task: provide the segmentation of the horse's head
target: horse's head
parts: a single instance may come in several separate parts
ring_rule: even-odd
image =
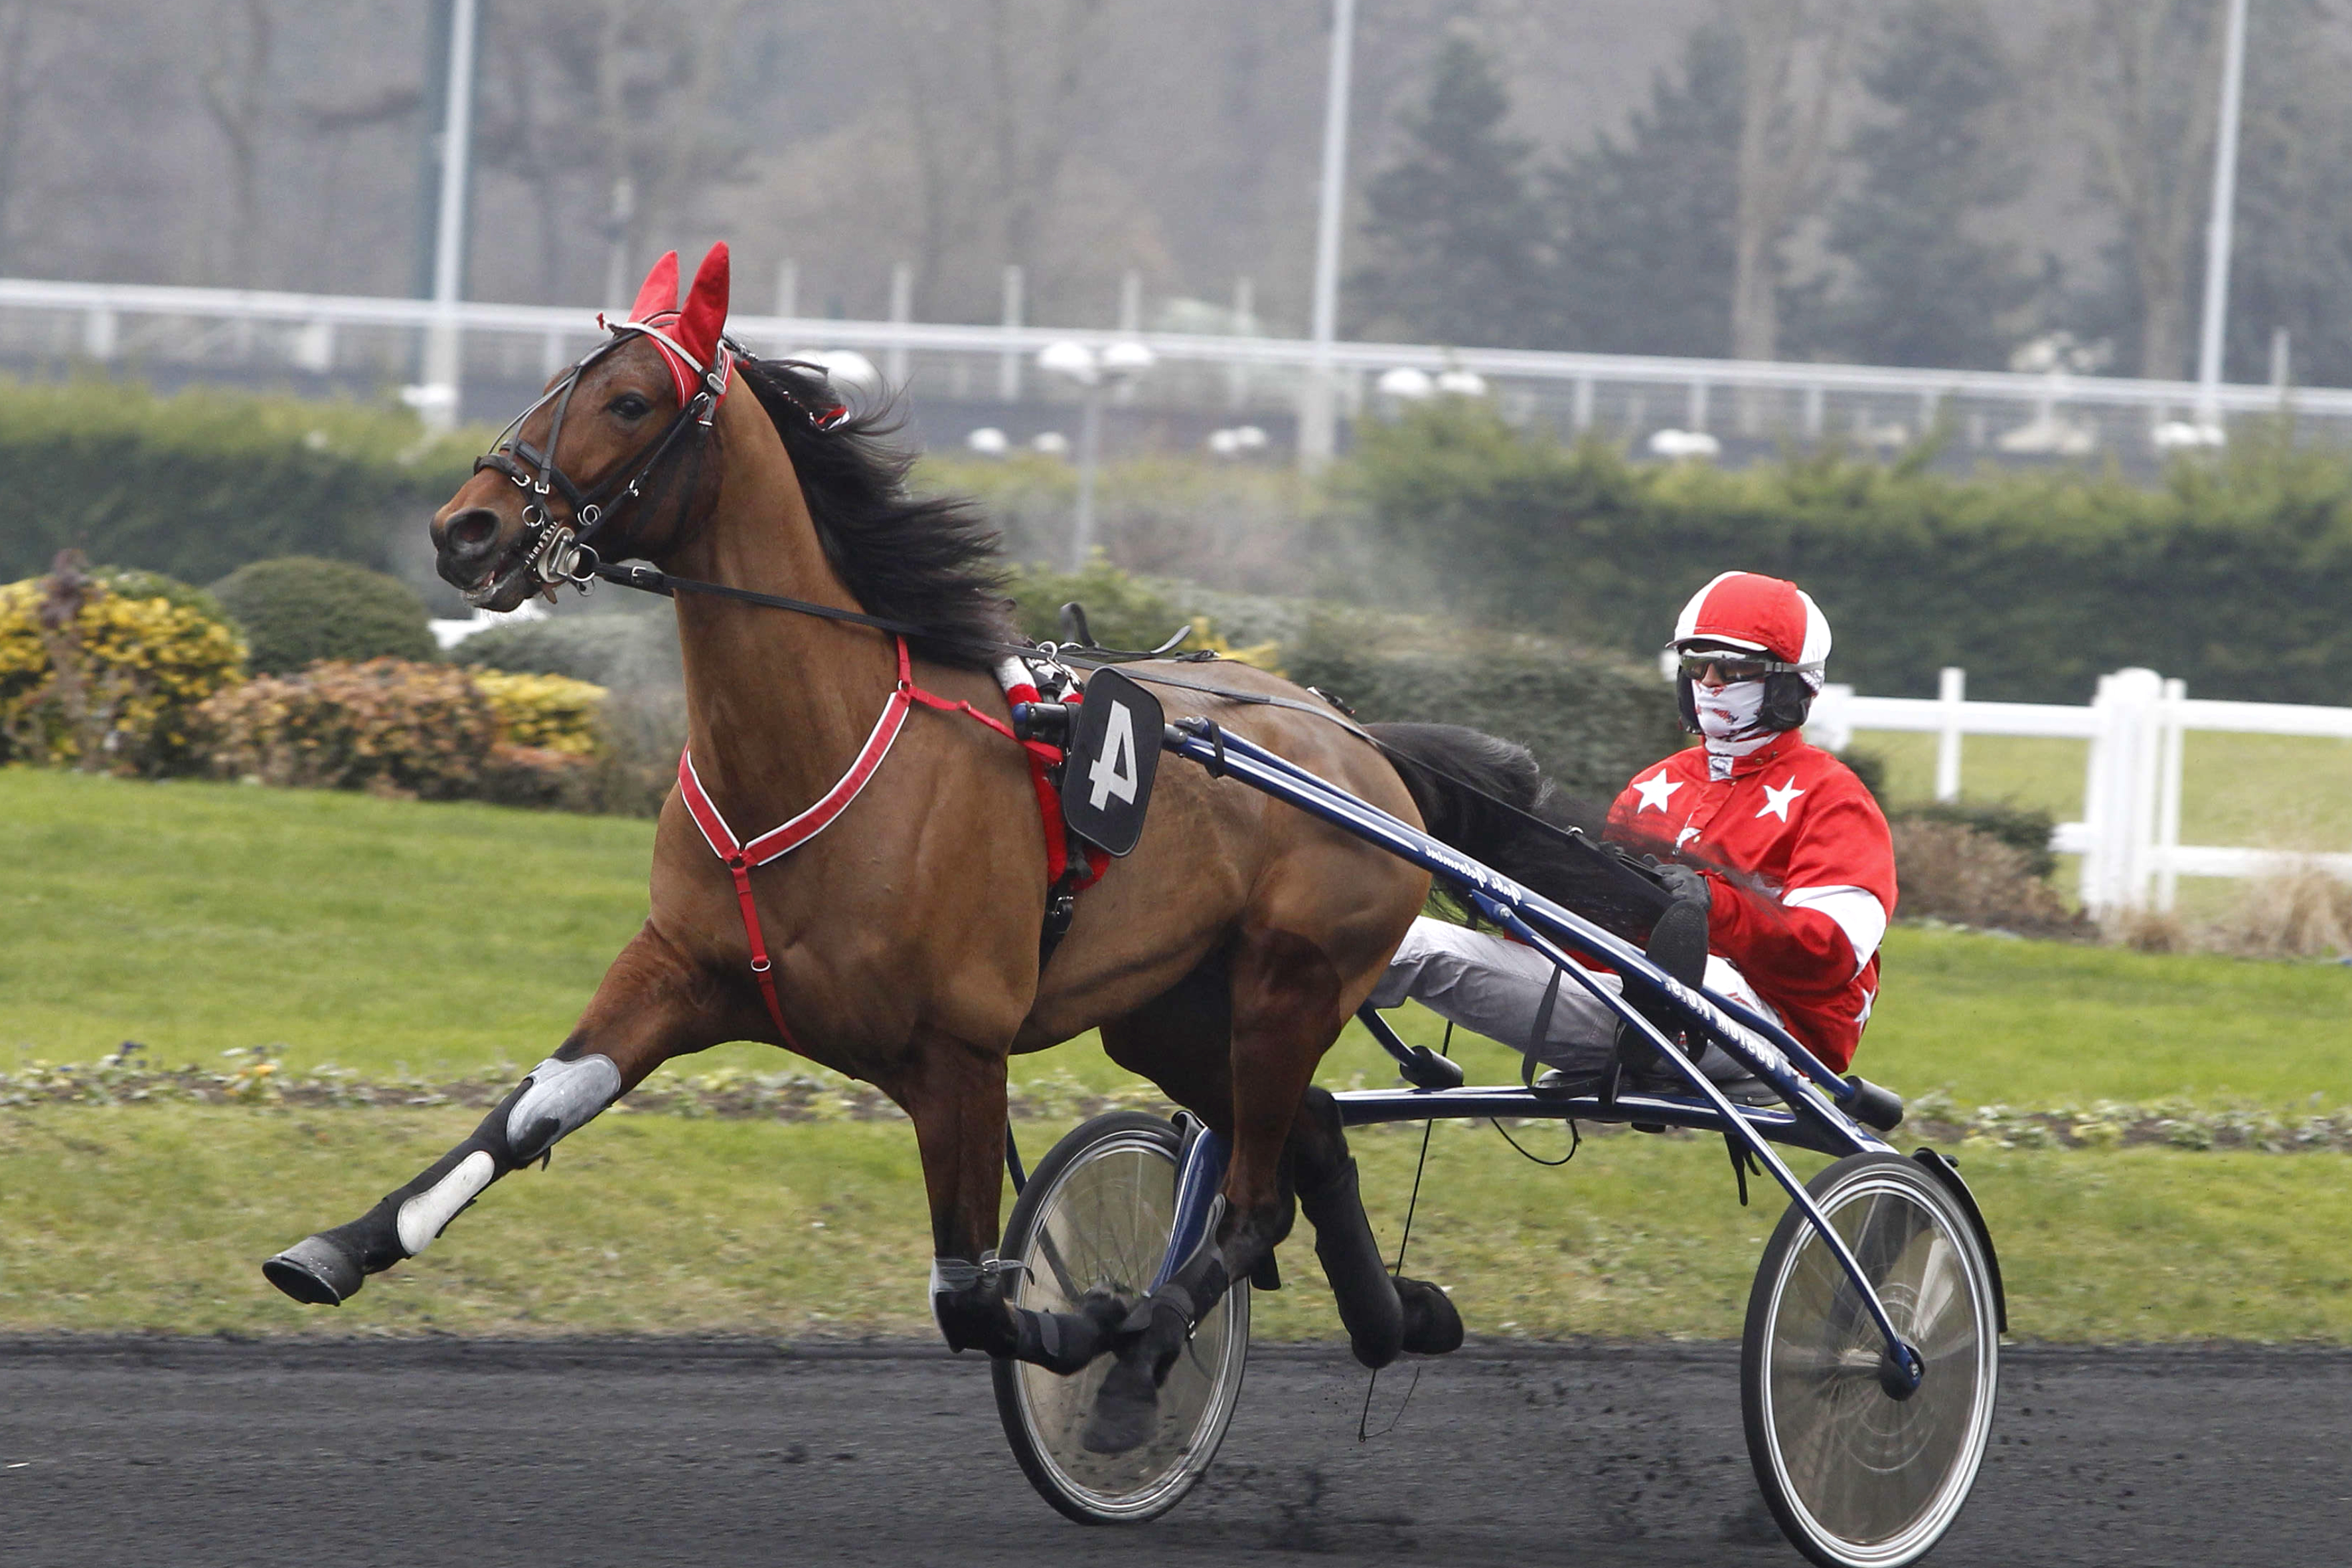
[[[723,243],[706,256],[682,310],[677,303],[677,261],[673,251],[653,268],[627,321],[612,327],[613,336],[550,383],[539,399],[514,420],[430,526],[438,574],[479,607],[504,611],[564,581],[581,582],[599,559],[658,556],[707,505],[715,480],[695,458],[730,382],[731,353],[719,341],[728,304],[729,257]]]

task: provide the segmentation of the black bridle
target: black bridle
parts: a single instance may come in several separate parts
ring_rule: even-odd
[[[523,508],[523,523],[529,533],[524,566],[546,587],[567,582],[584,591],[598,577],[602,560],[591,542],[626,504],[642,497],[644,486],[690,430],[698,437],[709,432],[730,369],[727,348],[722,347],[701,374],[700,384],[648,447],[632,473],[630,458],[620,462],[602,479],[584,489],[559,468],[556,456],[570,403],[583,375],[635,335],[668,340],[656,329],[634,323],[613,326],[613,337],[574,363],[563,376],[509,423],[490,449],[476,459],[473,471],[497,470],[533,497]],[[522,439],[519,431],[530,417],[552,403],[553,412],[543,451]],[[569,515],[559,521],[548,503],[560,495]],[[670,344],[690,365],[694,361]]]

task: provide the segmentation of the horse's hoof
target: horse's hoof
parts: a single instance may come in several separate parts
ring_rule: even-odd
[[[1400,1277],[1394,1282],[1404,1315],[1403,1351],[1423,1355],[1446,1354],[1459,1349],[1465,1341],[1465,1328],[1458,1312],[1444,1290],[1428,1282]]]
[[[324,1236],[315,1235],[262,1263],[262,1271],[268,1281],[286,1295],[303,1304],[336,1306],[358,1292],[365,1279],[358,1259]]]
[[[1097,1394],[1095,1406],[1079,1441],[1085,1449],[1095,1454],[1126,1454],[1149,1441],[1158,1426],[1157,1390],[1148,1373],[1123,1360],[1108,1373]]]

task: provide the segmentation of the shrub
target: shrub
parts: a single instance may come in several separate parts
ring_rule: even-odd
[[[247,562],[299,552],[387,566],[386,542],[395,524],[412,524],[455,492],[482,441],[479,431],[460,433],[427,446],[415,416],[404,411],[195,388],[164,398],[137,385],[89,379],[60,386],[0,382],[0,577],[39,572],[62,547],[199,582],[212,581]]]
[[[2082,703],[2100,673],[2139,663],[2187,679],[2192,695],[2335,704],[2352,639],[2352,459],[2241,427],[2221,457],[2176,462],[2159,487],[2137,488],[2109,471],[1986,472],[1962,479],[1926,470],[1924,451],[1885,467],[1828,451],[1733,472],[1694,464],[1638,465],[1597,439],[1572,447],[1510,427],[1485,406],[1453,398],[1391,423],[1359,425],[1360,449],[1339,478],[1396,564],[1427,572],[1458,607],[1480,616],[1633,652],[1657,646],[1683,601],[1717,571],[1739,567],[1796,579],[1817,598],[1838,633],[1832,677],[1879,694],[1932,695],[1939,666],[1965,666],[1972,698]]]
[[[2089,935],[2089,929],[2042,876],[2036,874],[2028,853],[1997,837],[1959,821],[1913,817],[1901,818],[1891,824],[1898,882],[1898,913],[1907,919],[1932,919],[2042,935]]]
[[[1007,583],[1021,631],[1034,639],[1061,641],[1066,636],[1058,619],[1061,605],[1074,601],[1083,605],[1094,639],[1104,647],[1134,650],[1154,648],[1190,619],[1167,592],[1115,566],[1098,552],[1080,573],[1066,573],[1034,564],[1013,568]]]
[[[511,745],[575,757],[585,757],[597,748],[598,717],[608,693],[604,687],[559,676],[483,670],[473,675],[473,683],[489,704],[499,722],[503,739]]]
[[[2315,862],[2305,862],[2246,881],[2233,908],[2204,931],[2202,944],[2239,955],[2263,957],[2311,957],[2352,954],[2352,885]]]
[[[252,668],[260,674],[288,674],[320,660],[359,662],[383,658],[424,662],[436,656],[425,605],[413,590],[392,577],[349,563],[305,556],[287,556],[245,565],[213,586],[213,593],[245,631]]]
[[[375,793],[446,799],[473,795],[499,733],[490,703],[463,670],[381,658],[362,663],[322,662],[296,675],[261,678],[209,698],[195,715],[208,743],[211,768],[216,774],[287,786],[363,789]]]
[[[209,595],[156,574],[100,568],[85,573],[68,554],[49,576],[0,586],[0,759],[162,774],[189,766],[191,713],[205,698],[241,677],[246,649]]]
[[[2008,802],[1935,802],[1906,805],[1890,814],[1891,820],[1954,824],[1984,834],[2017,850],[2023,859],[2028,875],[2045,881],[2056,870],[2057,858],[2050,844],[2056,820],[2045,810],[2022,807]],[[1843,759],[1853,765],[1854,757]]]

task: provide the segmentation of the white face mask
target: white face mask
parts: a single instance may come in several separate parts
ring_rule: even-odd
[[[1716,689],[1694,683],[1694,704],[1709,756],[1711,774],[1726,777],[1733,759],[1748,754],[1770,742],[1777,734],[1761,724],[1765,684],[1761,679],[1731,683]]]

